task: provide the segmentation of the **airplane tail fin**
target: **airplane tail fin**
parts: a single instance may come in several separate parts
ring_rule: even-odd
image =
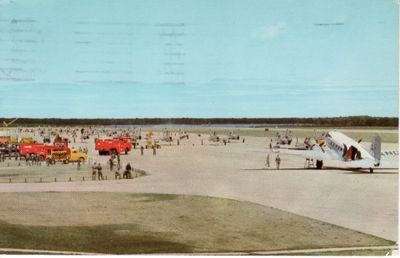
[[[381,137],[377,135],[377,136],[372,139],[370,150],[370,153],[375,159],[376,164],[379,165],[381,158]]]

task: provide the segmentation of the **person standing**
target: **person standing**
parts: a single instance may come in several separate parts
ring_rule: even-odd
[[[279,155],[279,153],[276,157],[275,161],[276,163],[277,170],[281,169],[280,168],[281,159]]]
[[[97,172],[97,165],[95,161],[94,164],[92,166],[92,180],[96,180]]]
[[[114,156],[112,155],[109,160],[110,171],[112,172],[113,170],[114,163],[113,159],[114,161]]]
[[[102,167],[100,163],[100,161],[97,166],[98,180],[104,180],[102,172]]]
[[[156,147],[157,146],[153,145],[153,155],[156,155]]]
[[[121,179],[121,175],[120,172],[121,166],[119,165],[117,165],[117,168],[115,172],[115,179],[118,179],[116,178]]]
[[[142,145],[140,148],[141,152],[141,156],[143,156],[144,152],[144,147]]]
[[[271,154],[267,153],[266,160],[266,165],[265,163],[266,167],[270,167],[270,155]]]

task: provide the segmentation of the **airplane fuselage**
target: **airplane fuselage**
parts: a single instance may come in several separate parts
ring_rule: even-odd
[[[349,137],[339,132],[335,131],[329,131],[325,136],[325,140],[326,144],[329,148],[335,152],[338,157],[338,160],[344,161],[348,167],[373,167],[377,165],[375,159],[362,145]]]

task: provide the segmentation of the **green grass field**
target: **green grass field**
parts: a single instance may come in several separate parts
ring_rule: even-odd
[[[218,198],[156,194],[111,193],[92,192],[47,192],[43,193],[0,193],[0,212],[2,216],[0,224],[0,248],[13,248],[117,254],[211,252],[286,250],[308,249],[334,247],[373,246],[383,246],[395,244],[393,242],[373,236],[301,216],[253,203]]]

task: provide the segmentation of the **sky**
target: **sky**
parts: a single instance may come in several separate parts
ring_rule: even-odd
[[[0,0],[0,117],[114,118],[163,117],[327,117],[354,115],[398,116],[398,37],[398,3],[394,0],[145,0]]]

